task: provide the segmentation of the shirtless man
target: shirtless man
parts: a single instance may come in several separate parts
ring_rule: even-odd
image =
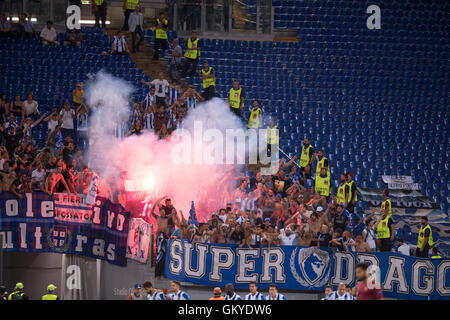
[[[250,222],[246,221],[243,223],[244,239],[243,237],[241,244],[238,246],[242,248],[245,244],[246,245],[250,248],[252,248],[250,245],[250,243],[252,239],[252,234],[254,231],[254,230],[251,225]]]
[[[280,241],[278,237],[278,234],[272,226],[268,226],[262,233],[262,239],[263,237],[262,244],[268,245],[267,246],[267,251],[269,251],[272,244],[275,245],[280,245]]]
[[[371,249],[367,242],[364,241],[361,235],[357,235],[355,238],[355,242],[353,243],[348,243],[348,245],[351,245],[355,247],[355,251],[358,252],[370,252],[371,250]]]
[[[155,219],[156,220],[157,228],[156,237],[157,237],[162,234],[167,239],[170,235],[167,234],[168,228],[168,219],[176,216],[176,211],[173,210],[171,214],[167,215],[165,213],[160,204],[163,199],[167,198],[167,196],[163,196],[163,197],[157,200],[152,208],[151,213],[151,214]],[[160,208],[159,209],[159,216],[154,213],[156,207]]]
[[[45,185],[45,191],[50,194],[53,194],[55,188],[60,181],[63,185],[65,189],[68,194],[72,194],[71,193],[70,189],[64,177],[61,172],[62,172],[62,167],[56,167],[58,168],[54,171],[56,172],[51,172],[48,176]]]

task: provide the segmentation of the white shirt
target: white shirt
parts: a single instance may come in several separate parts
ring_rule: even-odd
[[[245,300],[265,300],[265,298],[261,293],[257,292],[256,291],[255,295],[253,295],[250,293],[245,296]]]
[[[63,108],[60,113],[61,116],[62,114],[62,123],[61,128],[68,129],[73,129],[74,127],[74,122],[73,117],[75,114],[74,110],[73,109],[69,109],[69,111],[67,111]]]
[[[38,104],[34,99],[30,104],[26,99],[23,103],[24,111],[26,116],[28,116],[35,112],[35,111],[38,112]]]
[[[128,23],[130,32],[135,32],[136,27],[139,25],[141,28],[142,30],[143,26],[143,15],[140,11],[137,15],[135,11],[133,11],[129,16]]]
[[[278,292],[275,298],[272,298],[271,294],[270,296],[269,294],[266,298],[266,300],[287,300],[285,296],[279,293]]]
[[[289,236],[287,236],[284,229],[283,228],[280,232],[279,238],[281,241],[281,245],[293,245],[296,238],[296,234],[293,232],[290,233]]]
[[[52,119],[48,121],[48,130],[51,132],[53,132],[58,124],[59,124],[59,121],[57,120],[52,120]]]
[[[354,300],[354,297],[350,294],[347,292],[346,292],[342,295],[343,296],[339,295],[338,291],[334,291],[329,294],[329,296],[325,299],[328,300]]]
[[[155,95],[161,98],[165,98],[166,97],[166,93],[169,87],[169,84],[167,80],[163,79],[164,80],[156,79],[151,82],[151,83],[154,87],[155,85]]]
[[[37,169],[36,169],[32,171],[32,179],[35,179],[36,181],[43,182],[46,176],[46,172],[45,169],[43,169],[40,171]]]
[[[239,295],[238,296],[235,292],[232,297],[231,295],[231,297],[226,294],[225,295],[225,300],[242,300],[242,299]]]
[[[404,242],[399,248],[398,246],[398,253],[408,256],[410,256],[410,249],[409,245],[405,244]]]
[[[55,41],[57,37],[57,35],[56,31],[52,26],[49,30],[46,25],[42,30],[39,36],[45,40],[50,41]]]

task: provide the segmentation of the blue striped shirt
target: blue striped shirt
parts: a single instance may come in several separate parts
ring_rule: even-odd
[[[231,295],[231,297],[226,294],[225,296],[225,300],[242,300],[242,299],[239,295],[238,296],[235,292],[232,297]]]
[[[265,300],[265,299],[264,295],[258,292],[257,291],[255,295],[253,295],[250,293],[245,296],[245,300]]]
[[[336,291],[332,291],[325,300],[354,300],[354,297],[350,294],[347,292],[345,292],[342,296]]]
[[[266,300],[287,300],[285,296],[279,293],[278,292],[275,298],[271,298],[273,297],[269,295],[266,297]]]
[[[169,98],[169,102],[168,100],[169,105],[171,105],[175,103],[178,98],[180,93],[180,89],[175,87],[168,87],[166,94]]]
[[[187,293],[184,292],[180,290],[176,294],[174,293],[170,293],[169,296],[172,300],[190,300],[190,298]]]
[[[147,297],[148,300],[165,300],[164,294],[162,292],[158,292],[156,291],[152,294],[148,294]]]

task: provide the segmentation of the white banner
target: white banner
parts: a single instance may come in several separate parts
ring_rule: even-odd
[[[414,182],[411,176],[387,176],[383,175],[382,178],[384,183],[387,183],[389,189],[394,189],[413,190],[419,190],[419,184]]]

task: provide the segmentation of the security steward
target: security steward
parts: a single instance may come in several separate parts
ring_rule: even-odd
[[[14,291],[8,296],[8,300],[29,300],[29,298],[24,292],[24,287],[23,283],[18,282],[15,286]]]
[[[340,179],[340,183],[337,189],[337,196],[336,194],[337,202],[338,204],[342,203],[345,205],[347,204],[348,186],[347,182],[346,181],[346,175],[344,174],[342,174]]]
[[[46,294],[42,296],[42,300],[59,300],[58,296],[54,294],[54,292],[56,288],[56,286],[52,284],[49,284],[47,288],[47,294]]]
[[[311,165],[315,158],[314,148],[310,143],[310,142],[309,138],[305,137],[303,141],[303,144],[300,159],[299,165],[300,167],[300,174],[303,178],[303,180],[311,179]]]
[[[315,175],[320,175],[320,172],[322,167],[326,167],[327,169],[327,175],[330,176],[330,172],[329,163],[328,159],[324,156],[324,153],[322,149],[319,149],[317,153],[317,162]]]
[[[253,102],[253,104],[248,122],[248,128],[251,129],[258,129],[260,126],[262,119],[262,111],[259,105],[259,102],[256,98]]]
[[[387,214],[390,218],[392,215],[392,208],[391,201],[389,197],[389,191],[390,190],[386,189],[384,190],[382,195],[384,200],[381,205],[381,209],[384,209],[387,213]]]
[[[134,11],[135,11],[136,6],[139,4],[139,0],[124,0],[123,2],[123,6],[122,6],[124,14],[124,23],[122,29],[124,31],[128,31],[129,27],[128,25],[128,21],[130,14]]]
[[[428,219],[426,216],[422,216],[421,219],[421,226],[419,231],[416,252],[416,256],[419,257],[423,257],[428,258],[428,253],[434,242],[433,243],[432,231],[431,227],[428,223]]]
[[[201,48],[199,39],[197,38],[197,34],[196,30],[191,32],[191,37],[187,39],[186,46],[186,51],[184,55],[185,59],[185,63],[181,76],[181,78],[185,78],[190,65],[192,67],[190,74],[190,77],[195,77],[197,66],[199,60],[200,54],[200,48]]]
[[[221,289],[219,287],[215,287],[217,288],[214,288],[214,292],[212,293],[215,295],[208,300],[225,300],[225,297],[223,296],[222,295]]]
[[[203,91],[202,95],[205,100],[206,101],[207,101],[213,98],[215,94],[215,81],[216,81],[214,69],[210,66],[209,65],[207,60],[204,60],[203,65],[203,67],[201,71],[201,74],[203,82]]]
[[[267,151],[267,157],[271,157],[273,152],[274,153],[278,151],[277,150],[279,142],[279,132],[278,127],[274,122],[273,118],[271,118],[267,127],[266,126],[266,131]]]
[[[391,217],[387,215],[387,212],[383,209],[381,209],[381,213],[379,217],[374,225],[377,231],[377,246],[380,252],[388,252],[392,250],[394,235],[395,228],[394,223]]]
[[[322,196],[326,197],[328,201],[330,196],[332,192],[331,180],[329,175],[327,175],[327,168],[323,167],[322,168],[319,175],[316,175],[315,180],[314,188],[313,192],[317,192]]]
[[[349,172],[346,175],[346,184],[348,187],[348,189],[346,189],[346,199],[345,203],[347,211],[350,213],[354,213],[355,204],[357,200],[357,193],[356,184],[352,179],[352,174],[353,173]]]
[[[168,25],[169,23],[165,16],[165,12],[161,12],[159,16],[156,20],[155,38],[154,47],[154,53],[153,60],[158,60],[159,56],[159,51],[160,49],[165,50],[167,50],[168,46],[167,41],[168,43],[168,35],[167,37]]]
[[[239,117],[241,117],[244,103],[244,97],[242,88],[239,85],[239,81],[234,79],[233,83],[233,87],[230,89],[228,99],[229,106],[231,111],[237,115]]]

